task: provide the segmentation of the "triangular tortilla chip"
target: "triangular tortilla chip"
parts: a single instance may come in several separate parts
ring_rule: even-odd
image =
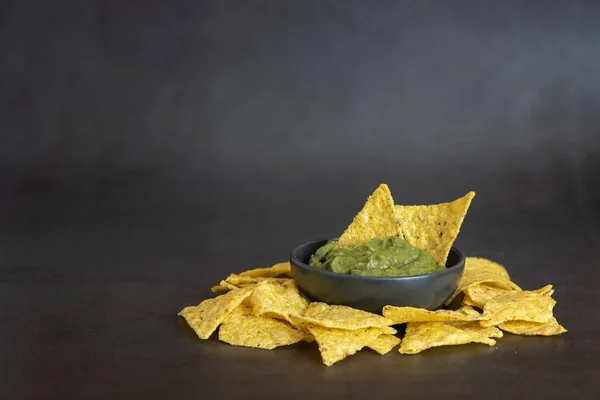
[[[239,273],[239,276],[256,277],[260,277],[269,278],[276,277],[279,275],[286,275],[291,277],[291,266],[289,262],[282,262],[266,268],[259,268],[246,271]]]
[[[558,335],[567,332],[565,328],[559,324],[556,318],[552,317],[547,323],[540,323],[525,321],[508,321],[499,325],[499,328],[513,334],[520,335],[534,335],[547,336]]]
[[[401,343],[401,339],[393,335],[383,333],[370,343],[366,346],[382,355],[384,355],[391,351],[396,346]]]
[[[241,304],[243,300],[252,294],[252,288],[244,288],[242,289],[236,289],[217,297],[205,300],[196,306],[190,306],[183,309],[178,315],[184,317],[190,326],[197,334],[202,339],[208,339],[221,323],[225,317]]]
[[[508,290],[504,288],[494,286],[483,283],[478,284],[474,284],[469,286],[464,289],[465,298],[467,298],[474,304],[479,308],[483,308],[486,302],[500,295],[503,295],[508,293],[513,290]],[[463,298],[463,302],[465,301]]]
[[[360,212],[354,217],[353,221],[341,236],[336,245],[338,247],[352,248],[363,244],[376,237],[383,239],[393,236],[403,237],[402,232],[398,224],[394,209],[394,202],[387,184],[381,184],[371,195]]]
[[[254,316],[250,308],[242,304],[225,317],[219,329],[219,339],[232,345],[257,348],[270,350],[276,347],[294,344],[304,339],[304,333],[294,328],[286,322],[263,316]]]
[[[395,212],[405,239],[412,245],[431,254],[437,265],[445,266],[450,249],[456,239],[475,192],[470,192],[453,202],[434,205],[421,205],[409,206],[395,205]]]
[[[292,278],[285,282],[280,282],[267,279],[256,285],[252,294],[247,300],[254,315],[264,315],[273,318],[280,319],[284,319],[292,323],[291,317],[301,315],[308,306],[309,303],[298,290],[296,283]]]
[[[476,321],[472,322],[456,321],[447,321],[446,324],[462,330],[474,332],[481,334],[489,338],[502,338],[503,334],[501,330],[493,326],[487,327],[482,327],[480,323]]]
[[[367,345],[373,342],[383,332],[378,328],[364,328],[356,330],[350,330],[330,328],[310,324],[307,328],[317,341],[323,362],[326,366],[330,366],[350,355],[353,355]]]
[[[387,305],[383,307],[383,316],[391,320],[395,324],[400,324],[416,322],[431,322],[454,321],[476,321],[484,319],[482,315],[471,315],[461,311],[445,310],[430,311],[425,309],[410,307],[399,307]]]
[[[484,306],[484,316],[486,319],[480,322],[482,326],[495,326],[508,321],[516,321],[514,320],[544,323],[549,322],[553,316],[552,310],[557,302],[551,297],[530,291],[513,291],[506,294],[498,296],[486,302]]]
[[[433,347],[451,345],[457,345],[471,343],[483,343],[492,346],[497,342],[484,334],[474,330],[466,329],[462,329],[443,322],[416,322],[414,323],[408,323],[405,335],[402,340],[399,350],[400,354],[415,354]]]
[[[455,297],[469,287],[476,284],[486,283],[491,286],[502,288],[508,290],[512,290],[521,291],[520,287],[510,280],[508,273],[504,267],[490,260],[476,257],[466,257],[464,273],[458,286],[453,295],[444,303],[448,305],[453,301]],[[482,305],[472,299],[475,306]]]
[[[384,329],[384,333],[395,333],[396,331],[389,326],[393,324],[391,320],[380,315],[341,305],[330,305],[320,302],[313,302],[308,307],[302,316],[294,317],[293,320],[298,324],[309,324],[332,328],[351,330],[356,330],[364,328],[375,327]]]

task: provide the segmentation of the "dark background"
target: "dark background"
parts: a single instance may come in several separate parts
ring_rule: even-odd
[[[0,395],[4,398],[248,398],[253,397],[344,398],[458,396],[469,397],[590,398],[599,392],[600,318],[598,311],[600,199],[600,6],[594,1],[412,1],[0,1]],[[340,234],[373,189],[381,182],[388,183],[398,204],[447,202],[473,189],[477,193],[457,244],[465,253],[492,258],[506,265],[517,284],[530,289],[554,283],[558,303],[554,313],[570,332],[559,338],[531,338],[506,335],[494,348],[478,345],[434,349],[417,356],[377,355],[366,350],[330,368],[321,366],[316,346],[299,345],[270,352],[232,347],[213,340],[201,342],[175,313],[210,296],[209,288],[228,273],[284,261],[290,248],[306,240]]]

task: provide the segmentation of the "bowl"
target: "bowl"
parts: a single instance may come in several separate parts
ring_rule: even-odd
[[[309,259],[316,250],[329,240],[317,240],[300,245],[291,251],[290,260],[292,274],[300,289],[313,301],[320,301],[330,304],[345,305],[371,312],[380,313],[385,305],[418,307],[433,310],[440,308],[451,296],[457,288],[464,270],[465,260],[464,254],[455,247],[451,248],[446,265],[447,269],[429,274],[412,276],[390,277],[377,277],[361,276],[335,273],[308,265]]]

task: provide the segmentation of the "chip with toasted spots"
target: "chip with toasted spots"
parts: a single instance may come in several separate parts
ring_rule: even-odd
[[[484,319],[482,315],[470,315],[463,312],[448,310],[443,310],[431,311],[424,309],[412,307],[399,307],[386,305],[383,309],[383,315],[395,324],[400,324],[412,322],[423,322],[446,321],[472,321]]]
[[[385,355],[395,348],[397,345],[401,343],[401,339],[393,335],[383,333],[366,346],[375,351],[381,355]]]
[[[553,317],[547,322],[542,323],[526,321],[508,321],[500,324],[499,328],[507,332],[518,335],[535,335],[546,336],[559,335],[568,331],[563,326],[559,324],[555,317]]]
[[[462,306],[468,306],[472,307],[483,308],[483,305],[478,303],[477,303],[468,296],[466,295],[464,295],[462,300],[461,303]]]
[[[495,340],[481,333],[471,330],[463,329],[456,327],[444,322],[416,322],[407,324],[406,333],[402,340],[399,350],[400,354],[416,354],[427,349],[434,347],[452,345],[457,345],[471,343],[482,343],[491,346],[495,345]]]
[[[352,330],[373,327],[384,328],[385,333],[395,333],[394,329],[390,327],[393,321],[379,315],[345,306],[339,305],[330,305],[320,302],[313,302],[308,306],[303,315],[293,319],[299,323],[318,325],[325,327]]]
[[[210,289],[213,293],[217,293],[223,291],[227,291],[237,289],[238,287],[229,283],[228,281],[222,280],[219,285],[214,286]]]
[[[267,279],[276,280],[274,281],[284,282],[289,280],[292,278],[270,278],[262,277],[244,276],[236,274],[231,274],[224,280],[228,283],[239,287],[243,285],[253,285],[261,282]]]
[[[433,205],[417,205],[411,206],[395,205],[395,213],[405,239],[412,245],[431,254],[438,266],[445,266],[450,249],[457,237],[472,200],[475,196],[475,192],[469,192],[464,196],[452,202]]]
[[[483,308],[485,320],[480,321],[482,326],[494,326],[509,321],[517,320],[524,321],[543,323],[550,321],[553,316],[553,308],[556,303],[551,297],[530,291],[514,291],[507,294],[501,295],[494,298],[486,303]]]
[[[280,346],[290,345],[303,340],[305,336],[304,333],[296,329],[286,322],[263,316],[257,316],[252,314],[252,310],[243,303],[225,317],[219,329],[219,340],[223,341],[232,345],[250,347],[270,350]]]
[[[319,347],[323,363],[328,367],[350,355],[354,354],[375,340],[383,331],[378,328],[364,328],[353,330],[330,328],[318,325],[309,324],[307,327],[308,331],[313,335]]]
[[[463,304],[458,310],[455,311],[459,312],[473,316],[480,316],[482,315],[479,311],[475,310],[472,306]]]
[[[278,319],[284,319],[291,323],[293,322],[291,317],[301,315],[308,306],[309,302],[299,291],[295,281],[291,279],[284,282],[266,279],[255,286],[252,294],[247,301],[254,315],[263,315]]]
[[[470,286],[483,283],[508,290],[521,290],[520,287],[510,280],[508,273],[504,267],[490,260],[474,257],[467,257],[465,263],[465,267],[463,275],[459,284],[453,295],[444,303],[448,305],[461,293]]]
[[[539,289],[534,290],[531,292],[537,293],[541,295],[552,296],[554,293],[553,285],[549,284]]]
[[[493,326],[485,327],[481,326],[479,322],[475,321],[471,322],[461,321],[447,321],[446,324],[447,324],[460,329],[475,332],[481,334],[490,338],[502,338],[503,334],[501,330]]]
[[[394,202],[387,184],[381,184],[369,197],[361,211],[354,217],[353,221],[341,236],[336,244],[336,247],[352,248],[363,244],[376,237],[383,239],[395,236],[403,237],[401,230],[398,224],[394,208]]]
[[[507,289],[490,285],[486,283],[481,283],[479,284],[474,284],[465,288],[464,291],[465,297],[468,297],[478,308],[482,308],[486,302],[500,295],[506,294],[512,291]]]
[[[251,288],[245,288],[241,289],[236,289],[217,297],[205,300],[196,306],[190,306],[183,309],[178,315],[183,316],[190,326],[196,333],[200,339],[208,339],[217,328],[226,316],[228,315],[244,301],[251,293]]]
[[[259,268],[246,271],[239,273],[239,276],[256,277],[269,278],[273,278],[282,275],[286,275],[291,278],[291,266],[289,262],[278,263],[268,268]]]

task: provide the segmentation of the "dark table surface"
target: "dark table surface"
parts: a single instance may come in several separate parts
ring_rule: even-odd
[[[310,221],[303,215],[291,212],[274,212],[261,221],[267,226],[261,232],[258,221],[223,219],[204,225],[191,221],[142,220],[78,221],[5,232],[3,236],[3,266],[0,276],[1,317],[0,334],[0,366],[1,392],[5,398],[191,398],[211,395],[215,398],[256,397],[324,398],[329,397],[402,396],[424,398],[459,394],[468,398],[560,398],[567,393],[575,398],[592,398],[599,388],[597,377],[600,372],[600,315],[597,311],[600,273],[594,266],[600,263],[598,236],[583,225],[558,228],[540,221],[535,228],[512,219],[496,225],[469,220],[459,242],[468,254],[486,256],[505,264],[516,282],[530,290],[552,282],[556,290],[555,316],[570,331],[561,337],[523,337],[507,334],[493,347],[470,345],[432,349],[415,356],[400,356],[396,351],[382,357],[367,349],[329,368],[322,365],[316,345],[302,344],[269,351],[233,347],[213,339],[200,341],[182,319],[175,315],[183,306],[195,304],[212,295],[208,288],[229,273],[285,260],[288,249],[311,235]],[[232,233],[233,243],[222,236],[240,229],[240,223],[257,227],[257,231],[246,235]],[[241,206],[232,201],[234,213]]]
[[[0,1],[0,395],[1,399],[376,398],[597,398],[600,391],[600,268],[600,142],[598,134],[600,104],[598,3],[579,1],[513,1],[315,2],[225,1],[138,2]],[[474,189],[477,193],[456,245],[468,255],[487,257],[505,265],[518,285],[531,290],[552,283],[558,303],[554,313],[569,332],[559,337],[523,337],[507,334],[493,347],[475,344],[432,349],[416,356],[378,355],[367,349],[329,368],[322,365],[316,345],[301,344],[269,351],[233,347],[213,339],[200,341],[177,312],[210,296],[210,287],[228,274],[285,260],[291,247],[311,239],[339,235],[376,185],[388,182],[398,204],[423,204],[448,201]]]

